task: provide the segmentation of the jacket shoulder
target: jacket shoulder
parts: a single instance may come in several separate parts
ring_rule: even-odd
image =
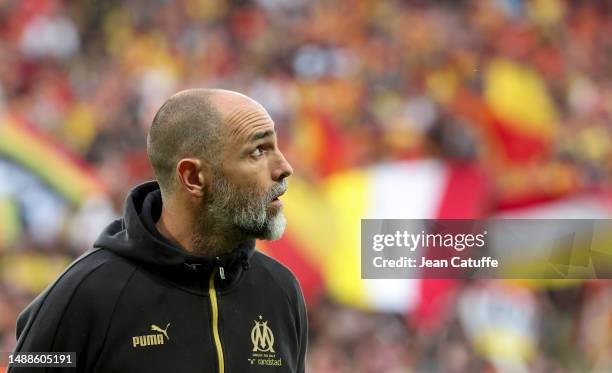
[[[256,271],[260,269],[267,273],[267,276],[272,277],[273,282],[283,289],[292,302],[296,302],[302,295],[300,285],[294,273],[287,267],[277,260],[258,250],[253,255],[252,259],[253,267]]]
[[[99,285],[98,291],[103,289],[116,282],[122,283],[125,280],[126,274],[131,274],[136,268],[133,264],[110,251],[105,249],[96,249],[85,254],[81,257],[75,260],[57,279],[53,286],[61,288],[64,286],[69,286],[73,283],[80,284],[81,287],[86,284]]]
[[[121,282],[126,278],[125,274],[131,272],[132,266],[126,261],[109,251],[104,249],[96,249],[87,252],[75,260],[59,275],[57,279],[42,292],[32,303],[44,303],[57,298],[63,299],[67,301],[71,301],[76,292],[94,288],[96,292],[104,292],[104,289],[112,289],[111,285],[115,282]]]
[[[258,250],[253,254],[252,260],[256,265],[260,265],[270,272],[273,276],[278,277],[281,279],[288,280],[297,281],[296,277],[292,271],[287,267],[283,264],[274,258]]]
[[[37,348],[46,348],[39,351],[50,351],[66,331],[75,328],[87,329],[88,326],[98,321],[105,325],[105,314],[109,314],[124,286],[135,269],[125,261],[107,250],[99,249],[86,253],[77,259],[44,291],[19,315],[17,323],[17,342],[16,350],[24,349],[32,352]]]
[[[98,249],[85,257],[77,259],[56,281],[50,290],[52,295],[63,297],[70,296],[69,303],[73,305],[81,304],[85,307],[94,309],[105,308],[114,305],[114,301],[137,268],[128,261],[105,249]]]

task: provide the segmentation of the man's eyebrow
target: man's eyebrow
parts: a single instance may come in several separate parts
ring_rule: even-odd
[[[255,142],[266,137],[274,135],[275,131],[270,129],[264,131],[260,131],[254,134],[249,141],[251,143]]]

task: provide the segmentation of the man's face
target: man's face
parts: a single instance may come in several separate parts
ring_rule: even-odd
[[[292,169],[277,146],[274,124],[268,114],[259,105],[251,104],[236,110],[226,118],[226,122],[223,151],[219,165],[213,169],[213,179],[209,197],[206,202],[210,221],[232,226],[248,237],[272,240],[280,238],[284,230],[286,221],[282,211],[282,202],[278,199],[287,189],[287,177],[293,173]]]
[[[274,200],[286,191],[287,183],[285,179],[267,190],[255,188],[244,188],[231,183],[219,169],[215,174],[208,209],[211,219],[219,221],[224,221],[243,232],[246,236],[269,240],[279,239],[284,231],[286,220],[281,210],[281,206]]]

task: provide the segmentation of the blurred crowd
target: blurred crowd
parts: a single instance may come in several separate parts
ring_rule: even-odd
[[[1,351],[10,351],[14,342],[14,321],[18,312],[99,232],[105,222],[119,213],[126,193],[134,184],[152,177],[145,150],[146,131],[156,110],[169,95],[187,87],[219,87],[240,91],[259,101],[275,120],[280,146],[300,177],[314,184],[339,171],[391,161],[435,157],[443,160],[475,163],[490,175],[497,204],[607,188],[612,176],[612,3],[607,1],[551,0],[470,0],[412,1],[342,0],[187,0],[115,1],[0,0],[0,117],[9,117],[35,129],[87,164],[103,182],[108,199],[86,200],[90,210],[69,206],[74,221],[89,222],[37,239],[34,226],[25,229],[19,240],[1,249],[0,318]],[[502,284],[463,283],[449,303],[450,310],[439,327],[425,331],[410,323],[409,316],[360,311],[325,299],[311,306],[310,372],[555,372],[612,371],[612,288],[607,282],[581,283],[556,288],[523,289],[514,298]],[[554,120],[534,130],[518,117],[512,136],[491,135],[489,119],[480,117],[493,94],[486,89],[490,66],[500,61],[526,73],[547,94],[542,102],[523,102],[521,97],[509,97],[522,105],[526,116],[547,108]],[[526,346],[520,351],[490,351],[492,345],[502,345],[505,334]],[[500,141],[516,141],[517,146],[504,148]]]
[[[366,313],[328,302],[322,302],[310,316],[313,333],[309,355],[309,364],[311,372],[443,372],[447,373],[488,372],[532,372],[536,373],[589,372],[607,372],[611,370],[610,349],[610,314],[612,302],[612,291],[607,283],[592,284],[587,287],[578,286],[535,292],[489,280],[463,287],[452,304],[451,310],[438,330],[424,330],[399,316],[379,313]]]

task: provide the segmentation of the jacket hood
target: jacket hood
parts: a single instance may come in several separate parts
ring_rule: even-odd
[[[117,255],[138,263],[142,266],[161,274],[171,277],[170,280],[184,282],[188,277],[209,275],[215,267],[223,267],[223,277],[227,277],[228,282],[237,278],[241,271],[248,269],[249,261],[255,250],[255,240],[247,240],[228,253],[217,257],[195,255],[189,253],[160,234],[155,227],[155,223],[161,215],[162,205],[161,193],[157,181],[150,181],[137,186],[127,195],[124,209],[123,217],[115,220],[104,229],[94,244],[94,248],[103,248],[111,251]]]

